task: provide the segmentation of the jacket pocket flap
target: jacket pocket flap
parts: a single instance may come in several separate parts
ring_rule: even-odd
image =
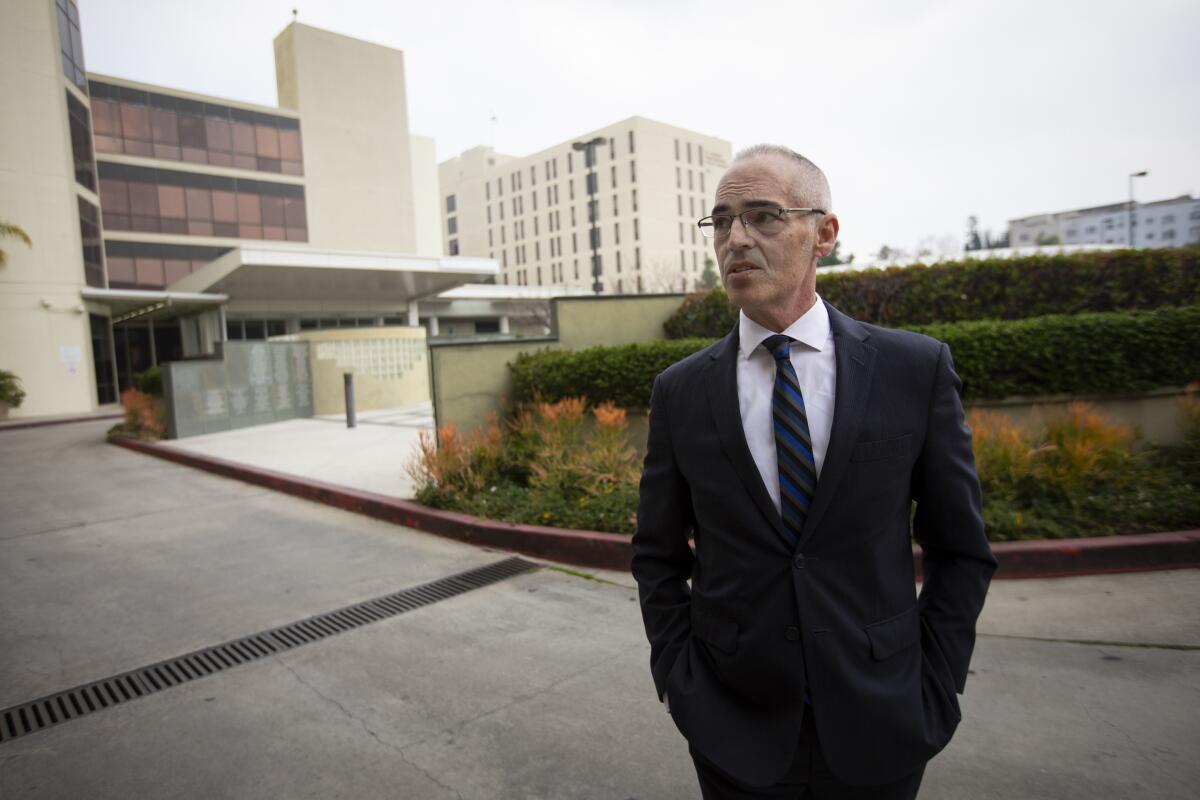
[[[911,434],[905,434],[897,437],[881,440],[856,443],[851,454],[851,461],[858,462],[880,460],[905,455],[909,450],[911,439]]]
[[[698,609],[693,605],[691,613],[692,634],[722,651],[731,654],[736,653],[738,633],[738,626],[736,622],[716,618]]]
[[[912,608],[894,617],[871,624],[865,628],[870,644],[871,653],[874,659],[882,660],[918,642],[920,637],[920,621],[918,608],[915,604]]]

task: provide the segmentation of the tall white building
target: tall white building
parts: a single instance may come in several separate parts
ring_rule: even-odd
[[[499,283],[592,290],[598,282],[603,293],[643,293],[687,291],[697,286],[710,250],[694,223],[708,214],[717,180],[732,159],[730,142],[640,117],[633,117],[523,157],[501,155],[489,147],[476,147],[439,165],[445,254],[484,257],[500,262]],[[586,151],[573,146],[597,140],[594,165],[587,164]]]
[[[1009,240],[1012,247],[1021,247],[1041,244],[1130,246],[1130,228],[1134,231],[1132,238],[1134,248],[1172,248],[1200,241],[1200,200],[1187,195],[1176,198],[1142,204],[1125,202],[1048,214],[1041,214],[1009,221]]]

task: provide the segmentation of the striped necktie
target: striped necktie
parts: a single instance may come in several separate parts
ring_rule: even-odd
[[[794,339],[780,334],[767,337],[762,343],[777,361],[772,406],[773,426],[776,445],[781,501],[781,513],[785,529],[793,545],[797,543],[808,512],[816,485],[817,476],[804,400],[795,371],[790,360],[790,347]]]

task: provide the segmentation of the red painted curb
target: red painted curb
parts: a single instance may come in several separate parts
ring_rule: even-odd
[[[617,534],[498,522],[431,508],[397,498],[254,467],[214,457],[200,455],[127,438],[112,437],[110,443],[145,454],[375,518],[460,541],[580,566],[628,571],[632,553],[630,537]],[[1073,539],[993,543],[992,549],[1000,565],[996,578],[1044,578],[1113,573],[1179,569],[1200,567],[1200,530]],[[921,569],[921,548],[913,546],[914,561],[918,576]]]

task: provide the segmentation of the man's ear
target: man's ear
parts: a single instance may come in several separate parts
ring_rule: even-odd
[[[829,213],[822,218],[817,227],[817,240],[814,249],[819,258],[823,258],[831,253],[835,245],[840,228],[840,224],[836,214]]]

